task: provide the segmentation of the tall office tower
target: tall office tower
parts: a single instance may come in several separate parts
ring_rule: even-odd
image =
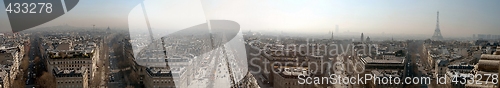
[[[367,36],[366,41],[366,42],[370,42],[371,40],[369,36]]]
[[[331,35],[331,40],[333,40],[334,36],[332,35],[334,35],[332,30]]]
[[[364,40],[364,36],[362,32],[361,34],[361,42],[365,41]]]
[[[339,33],[339,28],[337,24],[336,27],[336,33]]]

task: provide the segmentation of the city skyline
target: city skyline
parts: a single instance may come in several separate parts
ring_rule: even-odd
[[[474,34],[491,34],[500,33],[499,26],[494,23],[500,23],[500,17],[497,17],[500,11],[492,8],[500,8],[500,6],[494,4],[500,1],[486,1],[482,2],[466,1],[424,1],[420,2],[406,1],[329,1],[321,2],[299,1],[290,2],[282,1],[229,1],[194,0],[190,1],[149,1],[143,2],[148,10],[148,15],[151,19],[159,17],[159,21],[151,20],[151,26],[155,29],[162,29],[175,31],[202,22],[207,19],[223,19],[236,21],[240,24],[243,31],[251,30],[256,31],[269,30],[273,30],[297,33],[303,32],[308,33],[324,33],[335,30],[335,25],[339,25],[339,33],[351,32],[355,32],[371,34],[385,33],[390,34],[409,34],[432,35],[435,28],[435,11],[441,11],[440,24],[442,35],[446,37],[470,37]],[[82,1],[70,12],[54,20],[36,27],[42,27],[60,25],[66,24],[79,27],[90,27],[95,24],[97,27],[128,28],[131,30],[136,30],[131,26],[143,24],[145,22],[127,22],[132,19],[124,19],[113,17],[117,13],[105,12],[113,9],[104,9],[101,11],[94,11],[99,7],[92,7],[92,5],[99,5],[111,8],[119,7],[114,4],[127,4],[131,2],[101,1],[88,0]],[[5,11],[0,11],[0,32],[9,32],[10,27],[7,16]],[[177,8],[185,8],[189,10],[180,10]],[[179,19],[187,19],[184,21],[179,22]],[[144,15],[134,15],[140,18]],[[173,12],[178,14],[169,14]],[[171,21],[164,19],[172,19]]]
[[[500,25],[495,24],[500,22],[498,1],[477,2],[464,0],[424,1],[316,1],[296,0],[292,1],[262,0],[253,1],[215,0],[85,0],[58,0],[52,1],[20,0],[4,0],[0,5],[8,5],[12,10],[0,11],[0,83],[0,87],[40,88],[500,88],[498,84],[500,71]],[[32,13],[29,8],[39,11]],[[38,10],[39,5],[46,8]]]

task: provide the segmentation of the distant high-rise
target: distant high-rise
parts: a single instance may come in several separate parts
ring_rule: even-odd
[[[432,37],[433,40],[442,40],[443,39],[443,35],[442,37],[439,26],[439,12],[437,12],[437,22],[435,31]]]
[[[370,42],[371,40],[369,36],[367,36],[366,41],[366,42]]]
[[[336,33],[339,33],[339,28],[337,24],[336,27]]]
[[[332,41],[334,37],[333,36],[333,30],[331,33],[331,39]]]
[[[487,40],[492,39],[500,39],[500,35],[496,35],[492,34],[494,35],[490,34],[476,34],[475,40],[476,39],[483,39]]]
[[[106,30],[106,31],[110,31],[111,30],[109,26],[108,27]]]
[[[364,40],[364,36],[362,32],[361,34],[361,42],[365,41]]]

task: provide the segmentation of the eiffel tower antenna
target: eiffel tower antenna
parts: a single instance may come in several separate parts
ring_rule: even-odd
[[[432,37],[433,40],[442,40],[443,38],[443,36],[441,34],[439,24],[439,10],[437,13],[437,22],[435,31]]]

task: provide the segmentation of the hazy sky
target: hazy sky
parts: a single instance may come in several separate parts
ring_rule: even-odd
[[[153,28],[180,29],[194,23],[187,22],[192,20],[197,22],[207,19],[221,19],[232,20],[238,22],[243,30],[271,30],[295,32],[322,33],[326,33],[335,29],[335,25],[339,25],[341,33],[347,31],[353,32],[376,33],[389,33],[426,34],[431,35],[434,31],[436,23],[436,12],[440,11],[440,25],[443,36],[471,36],[478,33],[491,34],[500,34],[500,1],[496,0],[486,0],[482,1],[466,0],[426,0],[414,1],[392,0],[348,0],[342,1],[310,0],[249,0],[245,1],[233,0],[191,0],[182,0],[178,1],[162,0],[155,1],[147,0],[145,5],[148,11],[148,15],[154,18],[160,18],[166,22],[157,21],[164,25],[152,23]],[[103,27],[107,26],[116,27],[125,27],[128,25],[123,25],[128,19],[115,19],[99,20],[103,18],[113,18],[113,12],[99,11],[95,11],[98,5],[105,5],[112,6],[128,2],[123,2],[111,4],[100,4],[101,0],[80,0],[80,3],[71,11],[52,22],[40,26],[46,26],[66,24],[77,26],[91,27],[92,24],[96,24],[96,27]],[[10,30],[7,17],[5,11],[0,11],[0,30]],[[185,22],[179,22],[168,20],[172,19],[186,17],[190,19]],[[144,17],[141,15],[133,15],[137,18]],[[139,23],[130,22],[128,26]],[[0,6],[5,7],[2,1]],[[167,14],[165,15],[154,15],[156,14]],[[186,15],[187,14],[197,14],[195,15]],[[161,13],[156,11],[164,11]],[[172,11],[176,13],[168,13]]]

